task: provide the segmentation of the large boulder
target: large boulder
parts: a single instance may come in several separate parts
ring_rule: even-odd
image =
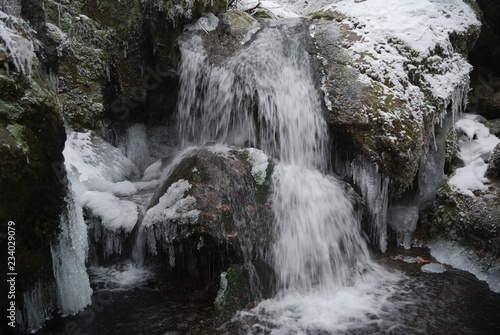
[[[488,168],[486,172],[486,176],[489,177],[499,179],[500,177],[500,144],[498,144],[494,149],[489,158],[488,167]]]
[[[337,7],[333,5],[329,8],[309,14],[315,24],[311,30],[324,74],[322,88],[325,98],[325,104],[329,111],[329,122],[337,145],[336,149],[347,162],[359,156],[377,165],[380,173],[389,178],[389,193],[394,198],[400,197],[412,184],[419,168],[420,160],[426,155],[433,141],[435,127],[439,127],[439,122],[447,112],[458,113],[463,105],[468,86],[468,74],[471,68],[463,57],[472,47],[479,34],[480,24],[473,9],[463,5],[468,17],[459,28],[453,25],[441,27],[446,33],[436,35],[431,31],[422,30],[421,43],[414,44],[391,23],[396,17],[375,17],[376,10],[369,12],[359,3],[360,14],[355,17],[356,5],[349,6],[343,3]],[[461,21],[460,12],[451,7],[443,8],[451,19]],[[376,27],[377,20],[387,20],[388,29],[380,32]],[[421,15],[432,22],[431,11],[423,10]],[[396,19],[401,21],[407,15],[414,15],[401,11]],[[439,21],[429,24],[439,26]],[[417,33],[418,27],[411,34]]]
[[[191,276],[206,271],[210,268],[214,271],[230,264],[242,264],[263,257],[271,239],[273,216],[268,197],[273,163],[262,152],[251,149],[240,151],[217,152],[214,148],[208,147],[190,152],[173,170],[170,175],[159,188],[153,197],[143,222],[147,237],[149,253],[162,255],[169,260],[170,266],[189,270]],[[251,167],[256,161],[260,162],[257,169]],[[182,264],[182,262],[191,262],[191,264]]]

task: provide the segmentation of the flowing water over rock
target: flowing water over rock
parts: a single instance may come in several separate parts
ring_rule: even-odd
[[[277,272],[281,291],[276,298],[261,304],[254,313],[258,318],[278,320],[276,326],[286,333],[295,329],[336,329],[357,318],[365,319],[368,312],[376,314],[393,289],[390,284],[399,277],[391,274],[372,261],[349,195],[335,178],[326,174],[328,166],[326,158],[328,138],[319,97],[314,86],[309,58],[304,46],[307,42],[308,32],[298,19],[269,25],[257,34],[251,44],[237,52],[221,64],[209,64],[199,35],[189,36],[182,41],[181,90],[179,109],[180,133],[183,140],[189,142],[221,141],[235,145],[250,144],[258,147],[278,161],[272,179],[273,185],[272,206],[275,217],[272,247],[268,258]],[[336,320],[330,320],[326,326],[308,319],[318,313],[322,316],[337,315]],[[354,302],[348,309],[344,305],[349,300]]]
[[[134,227],[132,259],[90,269],[89,278],[94,291],[92,304],[79,314],[51,322],[49,326],[55,333],[71,329],[93,334],[141,333],[154,334],[441,334],[445,333],[470,334],[473,328],[469,320],[452,324],[463,314],[472,314],[476,297],[486,297],[486,305],[479,308],[489,323],[478,327],[487,335],[500,329],[493,310],[500,297],[484,289],[484,285],[459,272],[430,273],[414,268],[405,275],[389,270],[371,257],[352,193],[329,172],[329,140],[321,102],[311,72],[310,54],[303,48],[308,42],[308,28],[299,20],[285,20],[268,24],[253,36],[250,42],[223,59],[211,60],[201,35],[208,33],[206,28],[192,28],[181,37],[180,89],[178,105],[178,130],[181,144],[176,157],[162,170],[163,163],[159,161],[148,167],[144,164],[139,170],[145,170],[142,181],[132,183],[139,194],[123,196],[119,199],[137,205],[131,211],[134,223],[127,224],[128,233]],[[195,222],[202,213],[192,208],[194,198],[185,195],[193,186],[185,180],[174,181],[167,190],[153,194],[151,189],[160,188],[183,160],[214,141],[223,145],[209,150],[229,155],[231,148],[258,148],[266,155],[252,156],[256,167],[272,156],[275,164],[269,198],[274,216],[269,248],[259,252],[275,269],[279,281],[276,296],[261,302],[252,309],[239,312],[227,323],[213,314],[212,286],[201,288],[174,275],[144,267],[145,256],[157,248],[157,237],[162,238],[170,258],[170,266],[174,267],[176,263],[171,231],[156,232],[147,228],[165,220],[166,212],[182,224]],[[458,278],[463,278],[475,289],[469,294],[475,298],[456,313],[448,313],[466,291]],[[145,130],[138,126],[128,130],[128,137],[144,145]],[[149,154],[130,150],[133,161],[150,160]],[[236,161],[240,158],[235,154],[221,159],[228,166],[226,158]],[[112,221],[102,217],[100,222],[113,228]],[[253,253],[244,251],[246,261],[252,261]],[[123,170],[130,169],[128,161],[122,159]],[[122,176],[105,187],[111,190]],[[253,177],[262,180],[257,168]],[[86,187],[95,187],[90,177]],[[451,279],[456,285],[446,289]],[[377,187],[386,189],[381,180]]]

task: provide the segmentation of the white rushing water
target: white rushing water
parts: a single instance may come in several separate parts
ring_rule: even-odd
[[[326,173],[328,141],[327,128],[310,70],[309,56],[304,49],[307,30],[300,26],[300,20],[287,20],[262,29],[251,43],[219,65],[209,63],[200,36],[186,36],[181,43],[182,57],[180,67],[181,87],[178,107],[179,129],[182,142],[186,145],[216,141],[238,146],[250,145],[258,147],[277,161],[272,179],[273,187],[272,205],[275,216],[272,251],[269,258],[279,277],[280,292],[276,298],[263,302],[249,314],[257,316],[263,323],[274,324],[272,332],[279,333],[311,329],[330,331],[363,325],[370,322],[369,313],[373,316],[387,307],[386,298],[393,291],[387,283],[397,279],[372,261],[360,227],[359,219],[353,209],[353,202],[339,181]]]

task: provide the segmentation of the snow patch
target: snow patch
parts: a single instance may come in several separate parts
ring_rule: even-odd
[[[472,114],[463,114],[462,118],[456,122],[455,127],[463,133],[458,142],[459,150],[459,156],[465,165],[464,167],[458,168],[449,180],[448,183],[457,189],[461,193],[474,197],[473,191],[484,191],[488,189],[484,183],[489,181],[485,176],[488,166],[486,162],[489,158],[495,147],[500,141],[496,136],[490,134],[489,129],[479,122],[477,116]]]
[[[123,155],[120,150],[98,137],[93,135],[91,131],[83,133],[79,132],[72,132],[68,135],[64,152],[66,170],[79,176],[79,181],[85,184],[87,182],[92,183],[92,179],[99,180],[104,180],[112,182],[118,182],[140,173],[132,161]]]
[[[98,216],[101,220],[103,227],[111,231],[117,231],[122,228],[127,233],[131,232],[138,220],[138,212],[137,205],[129,201],[122,200],[109,193],[94,191],[88,191],[81,195],[80,198],[83,206],[91,210],[94,215]]]

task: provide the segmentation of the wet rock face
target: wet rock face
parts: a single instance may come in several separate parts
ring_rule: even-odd
[[[163,250],[168,252],[171,260],[173,247],[176,260],[171,266],[182,260],[182,254],[194,253],[201,259],[210,254],[219,255],[215,261],[219,267],[223,264],[240,263],[262,257],[270,241],[273,215],[266,196],[259,195],[259,185],[255,182],[245,151],[233,151],[224,154],[213,152],[209,148],[195,150],[190,156],[182,160],[152,198],[151,204],[143,223],[147,232],[149,249],[153,244],[159,253]],[[148,215],[165,204],[166,198],[173,199],[173,189],[183,187],[181,196],[171,201],[170,208],[176,208],[175,213],[167,214],[169,210],[166,206],[160,216]],[[203,262],[199,260],[198,270],[203,270]],[[271,169],[265,182],[270,183]]]
[[[500,13],[500,5],[497,1],[491,0],[476,0],[482,12],[482,25],[480,37],[471,53],[469,58],[474,67],[474,71],[471,74],[471,86],[472,90],[469,94],[469,104],[468,109],[484,116],[488,119],[491,119],[500,117],[500,66],[498,62],[500,55],[500,24],[498,20]]]
[[[486,173],[486,176],[492,178],[500,179],[500,144],[496,146],[489,159],[488,165],[488,169]]]
[[[193,21],[204,12],[220,13],[226,10],[226,0],[212,1],[203,0],[189,1],[149,1],[127,0],[122,2],[101,0],[81,1],[69,1],[37,0],[23,7],[23,15],[37,31],[37,38],[42,42],[39,55],[45,69],[51,76],[52,82],[64,106],[63,113],[70,124],[77,130],[84,129],[100,130],[105,136],[110,128],[121,129],[131,122],[155,122],[171,114],[175,107],[177,79],[175,74],[178,58],[175,40],[182,32],[185,25]]]
[[[64,146],[65,134],[60,110],[61,106],[37,60],[33,59],[33,66],[29,77],[17,71],[12,62],[11,54],[0,61],[0,228],[6,235],[8,221],[15,221],[16,269],[18,276],[16,283],[17,305],[22,306],[22,293],[32,290],[36,283],[52,283],[52,260],[50,250],[50,244],[55,236],[59,225],[59,216],[63,209],[66,192],[62,151]],[[5,247],[0,253],[7,261],[7,240],[5,235],[1,242]],[[2,272],[7,273],[6,261],[1,266]],[[6,282],[0,283],[0,289],[3,295]],[[3,311],[3,302],[8,303],[7,299],[2,299],[1,307]],[[8,73],[5,68],[11,68]]]

